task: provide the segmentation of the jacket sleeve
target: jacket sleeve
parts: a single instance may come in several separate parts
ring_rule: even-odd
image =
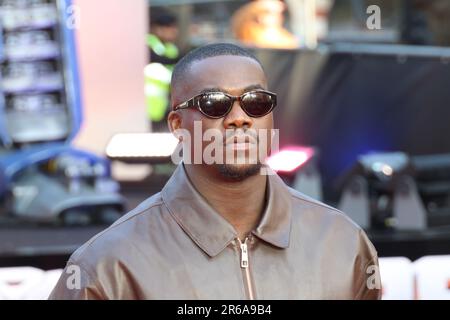
[[[365,264],[361,271],[360,275],[356,281],[355,287],[356,289],[354,299],[357,300],[380,300],[382,292],[381,284],[381,280],[379,271],[378,260],[377,256],[375,255]]]
[[[102,291],[96,283],[95,279],[93,279],[83,267],[77,264],[69,262],[63,272],[55,287],[48,298],[50,300],[104,300],[106,298]]]
[[[376,249],[370,241],[364,231],[360,230],[360,246],[358,257],[356,260],[354,283],[353,285],[354,289],[354,299],[361,300],[377,300],[381,299],[382,294],[381,279],[379,270],[378,257]]]

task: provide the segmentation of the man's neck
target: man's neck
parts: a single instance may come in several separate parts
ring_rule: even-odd
[[[212,174],[199,165],[184,165],[189,178],[195,187],[214,209],[232,225],[238,233],[238,237],[242,240],[256,227],[259,222],[265,206],[267,176],[259,174],[249,177],[241,181],[227,181],[218,174]]]

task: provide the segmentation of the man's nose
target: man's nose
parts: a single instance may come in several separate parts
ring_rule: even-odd
[[[235,101],[230,112],[227,115],[224,120],[224,125],[225,129],[232,128],[251,128],[253,124],[253,119],[246,114],[240,105],[239,101]]]

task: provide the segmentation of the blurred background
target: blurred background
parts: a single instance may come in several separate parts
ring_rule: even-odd
[[[0,299],[39,299],[47,297],[71,253],[91,237],[107,227],[123,214],[162,188],[175,168],[170,157],[178,142],[168,133],[166,122],[171,75],[174,64],[190,49],[212,42],[232,42],[248,48],[261,60],[269,80],[269,89],[278,94],[278,106],[275,110],[275,127],[279,129],[280,149],[267,162],[293,188],[342,210],[365,229],[379,253],[384,299],[450,299],[450,89],[450,0],[130,0],[0,0]]]

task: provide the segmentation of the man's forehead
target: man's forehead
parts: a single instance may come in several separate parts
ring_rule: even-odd
[[[231,93],[245,90],[250,87],[258,87],[266,88],[266,78],[264,72],[258,62],[248,57],[236,56],[217,56],[196,61],[191,64],[187,73],[186,79],[189,85],[185,88],[194,93],[198,93],[213,88],[218,88]]]

